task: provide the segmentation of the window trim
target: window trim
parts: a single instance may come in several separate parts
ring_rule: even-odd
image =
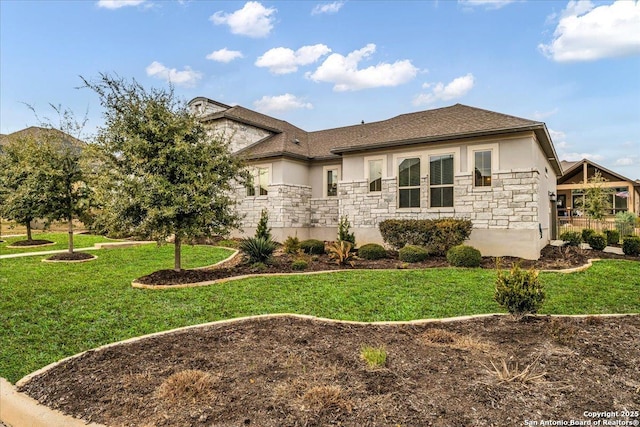
[[[272,164],[257,164],[255,165],[250,165],[249,168],[253,183],[252,187],[254,192],[253,196],[248,194],[249,187],[245,186],[245,197],[268,197],[269,188],[272,184]],[[259,172],[262,168],[267,170],[267,195],[261,195],[259,190],[260,186],[259,177]]]
[[[327,166],[323,166],[323,189],[322,198],[332,199],[338,197],[338,193],[336,188],[336,196],[328,196],[328,182],[327,171],[337,170],[337,179],[336,186],[341,179],[341,169],[340,165],[329,165]]]
[[[396,207],[401,210],[408,209],[422,209],[422,179],[424,175],[424,167],[423,154],[413,153],[408,153],[405,155],[394,156],[396,165],[395,169],[397,189],[396,194],[397,200]],[[403,161],[409,159],[418,159],[420,163],[419,172],[419,186],[412,186],[400,187],[400,166]],[[416,187],[420,191],[419,206],[415,207],[408,206],[406,207],[400,207],[400,193],[401,189],[408,190],[415,189]]]
[[[370,156],[364,157],[364,177],[367,182],[368,193],[376,195],[382,193],[382,190],[378,191],[370,191],[370,167],[369,163],[372,161],[376,161],[381,160],[382,162],[382,174],[381,178],[384,180],[387,176],[387,155],[381,155],[379,156]]]
[[[429,171],[428,175],[429,179],[427,183],[429,191],[429,196],[428,200],[429,208],[434,209],[449,209],[455,207],[455,188],[456,166],[456,157],[455,152],[448,152],[444,152],[436,153],[429,153],[428,157]],[[433,185],[430,183],[431,179],[431,157],[438,157],[445,156],[447,155],[451,155],[453,160],[452,183],[450,184],[445,184]],[[442,188],[452,188],[452,206],[432,206],[433,199],[431,196],[431,189],[438,189]]]

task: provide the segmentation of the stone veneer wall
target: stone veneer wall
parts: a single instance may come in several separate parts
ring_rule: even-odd
[[[276,184],[268,186],[268,195],[262,196],[247,197],[245,187],[237,186],[236,194],[238,203],[237,210],[243,216],[242,223],[242,228],[255,228],[260,218],[261,211],[266,208],[269,212],[269,225],[274,228],[307,228],[311,226],[311,187],[291,184]]]
[[[230,145],[230,150],[234,153],[258,141],[263,139],[272,134],[271,132],[241,123],[226,119],[220,119],[208,124],[208,127],[211,135],[222,134],[226,137],[231,138]]]

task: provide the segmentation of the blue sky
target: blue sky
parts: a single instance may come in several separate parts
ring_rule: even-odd
[[[81,87],[80,75],[93,80],[101,71],[135,79],[145,86],[163,87],[171,80],[179,96],[187,100],[200,95],[229,104],[239,104],[288,121],[308,131],[387,119],[399,114],[461,103],[547,123],[561,160],[577,160],[586,157],[631,178],[640,179],[640,4],[636,1],[518,1],[508,0],[388,1],[253,1],[247,2],[148,0],[42,1],[0,0],[0,133],[9,133],[38,123],[33,114],[23,103],[33,105],[42,117],[52,113],[49,103],[70,108],[81,118],[88,110],[88,134],[102,124],[101,108],[94,93]]]

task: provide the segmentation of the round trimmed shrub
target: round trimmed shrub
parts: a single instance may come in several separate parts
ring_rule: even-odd
[[[592,234],[587,242],[591,247],[592,249],[597,250],[604,250],[607,245],[607,240],[604,234],[599,233],[595,233],[593,234]]]
[[[608,246],[609,245],[616,245],[619,243],[620,239],[620,234],[618,230],[606,230],[604,231],[606,238]]]
[[[308,267],[308,262],[303,259],[296,259],[296,260],[292,262],[291,267],[294,270],[299,271],[306,270]]]
[[[411,245],[407,245],[399,250],[399,260],[404,262],[413,263],[420,262],[425,260],[429,257],[429,252],[424,248],[419,246]]]
[[[300,247],[305,253],[310,254],[325,254],[325,246],[324,242],[319,240],[313,239],[308,239],[300,242]]]
[[[596,231],[592,229],[583,229],[581,233],[582,237],[582,240],[587,243],[589,242],[589,238],[593,235],[596,234]]]
[[[362,246],[358,249],[358,257],[369,260],[375,260],[382,259],[387,257],[387,253],[383,246],[373,243],[369,243],[371,244],[366,244]]]
[[[624,254],[632,256],[636,256],[640,255],[640,237],[636,236],[631,236],[623,238],[623,242],[622,249]]]
[[[446,256],[447,260],[452,266],[459,267],[479,267],[482,259],[481,252],[472,246],[458,245],[449,249]]]
[[[579,246],[582,241],[582,234],[576,231],[567,231],[560,234],[559,239],[565,242],[569,246]]]

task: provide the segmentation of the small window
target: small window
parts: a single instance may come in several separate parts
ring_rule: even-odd
[[[475,159],[474,178],[474,186],[479,187],[491,187],[491,159],[492,151],[476,151],[474,154]]]
[[[264,195],[268,195],[269,168],[258,168],[258,177],[259,191],[259,195],[263,196]]]
[[[454,158],[452,154],[446,154],[448,155],[430,156],[430,207],[453,207]]]
[[[266,167],[262,168],[256,168],[252,171],[246,184],[245,183],[246,191],[246,195],[250,197],[258,195],[265,196],[263,195],[268,195],[269,175],[269,168]]]
[[[381,158],[377,160],[371,160],[368,162],[369,170],[369,178],[368,176],[369,190],[371,192],[377,192],[382,191],[382,174],[383,162]]]
[[[246,196],[250,197],[255,196],[256,192],[256,189],[255,189],[253,176],[250,176],[246,184],[245,183],[246,189]]]
[[[420,207],[420,158],[409,158],[403,160],[400,164],[398,174],[399,198],[399,208],[407,208]]]
[[[331,169],[326,171],[327,177],[327,186],[326,193],[327,197],[333,197],[337,196],[338,169]]]

